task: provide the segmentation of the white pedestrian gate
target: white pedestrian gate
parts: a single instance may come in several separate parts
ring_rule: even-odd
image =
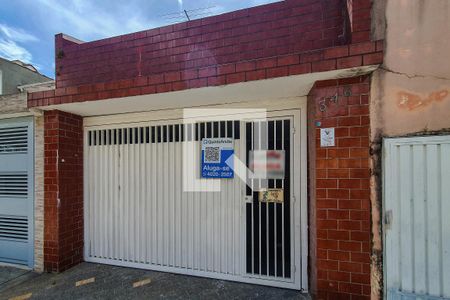
[[[432,137],[419,137],[386,139],[384,145],[384,213],[385,253],[384,269],[385,279],[385,292],[388,299],[450,299],[450,136],[434,136]]]
[[[306,216],[306,194],[300,187],[305,188],[305,172],[300,172],[307,164],[300,164],[300,157],[305,158],[305,144],[300,147],[300,112],[281,113],[267,121],[260,122],[237,120],[227,117],[222,120],[191,123],[180,120],[162,121],[151,121],[135,124],[120,124],[85,127],[85,261],[127,266],[297,289],[307,288],[306,273],[306,248],[306,229],[301,233],[300,204],[304,205],[305,212],[301,215]],[[192,180],[199,177],[201,145],[202,138],[226,137],[234,139],[235,155],[245,163],[247,154],[253,147],[254,131],[255,127],[267,142],[261,149],[278,149],[286,151],[287,173],[285,180],[272,180],[269,187],[285,188],[285,203],[258,204],[257,198],[248,200],[246,184],[236,175],[231,179],[220,179],[221,192],[193,192],[183,190],[183,179]],[[183,167],[183,146],[195,149],[190,163],[196,166],[196,174],[192,174]],[[205,179],[202,184],[207,185],[216,179]],[[294,136],[294,126],[299,129]]]

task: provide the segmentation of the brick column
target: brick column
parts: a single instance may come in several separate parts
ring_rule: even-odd
[[[312,223],[311,240],[314,240],[311,267],[313,282],[312,290],[316,292],[318,299],[351,299],[370,298],[370,263],[371,243],[369,182],[370,178],[369,159],[369,76],[355,78],[318,82],[312,90],[308,99],[311,117],[315,122],[309,126],[310,160],[311,200],[310,208],[314,209]],[[325,148],[320,146],[320,128],[335,127],[336,146]],[[331,96],[338,95],[337,103],[333,102]]]
[[[44,236],[44,267],[47,272],[61,272],[81,262],[83,258],[83,134],[82,117],[55,110],[45,112],[44,136],[45,148],[44,183],[45,194]]]

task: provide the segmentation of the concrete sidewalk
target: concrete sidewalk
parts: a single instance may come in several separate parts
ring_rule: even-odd
[[[0,265],[0,292],[12,283],[12,282],[20,280],[25,277],[27,277],[32,274],[32,271],[26,269],[22,269],[9,266],[6,266]]]
[[[210,279],[137,269],[119,267],[97,264],[83,263],[61,274],[36,274],[26,275],[18,276],[6,283],[5,287],[0,286],[0,299],[7,299],[22,296],[22,299],[69,299],[152,299],[156,298],[173,299],[310,299],[310,297],[297,291]],[[0,278],[6,278],[8,273],[15,273],[13,271],[0,268]],[[21,271],[16,271],[16,276]],[[19,280],[22,276],[26,279]]]

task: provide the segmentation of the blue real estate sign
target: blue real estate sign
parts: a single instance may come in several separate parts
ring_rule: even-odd
[[[230,165],[233,166],[234,160],[234,140],[230,138],[203,138],[202,141],[202,159],[201,172],[202,178],[234,178],[234,172],[232,168],[226,163],[227,159]]]

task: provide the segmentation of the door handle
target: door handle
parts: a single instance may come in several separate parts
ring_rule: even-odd
[[[385,212],[384,221],[385,229],[387,230],[391,229],[392,224],[393,214],[392,210],[389,210]]]
[[[253,201],[253,196],[249,196],[247,194],[244,198],[245,203],[252,203]]]

